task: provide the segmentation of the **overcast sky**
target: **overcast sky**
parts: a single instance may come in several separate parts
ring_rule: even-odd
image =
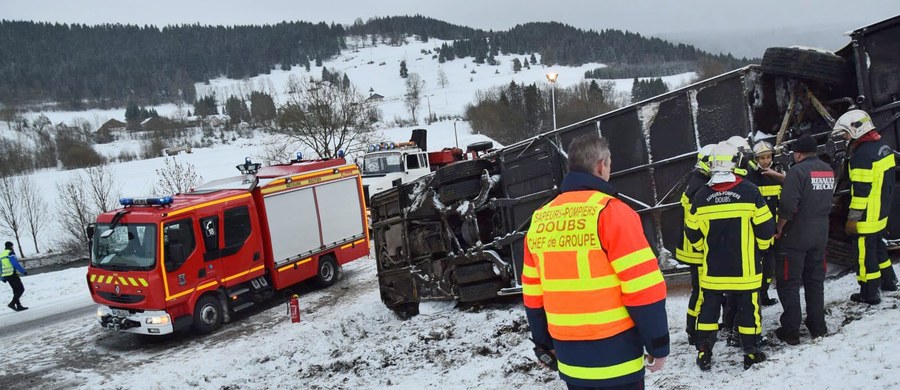
[[[187,23],[216,24],[258,24],[294,20],[351,23],[357,18],[418,13],[457,24],[486,29],[505,30],[517,24],[532,21],[557,21],[591,29],[617,28],[648,34],[716,30],[746,30],[829,25],[854,27],[900,14],[900,0],[746,0],[740,1],[718,0],[557,0],[549,1],[517,0],[449,0],[439,1],[417,0],[254,0],[153,0],[147,1],[117,0],[0,0],[0,19],[62,22],[151,24],[158,25]]]

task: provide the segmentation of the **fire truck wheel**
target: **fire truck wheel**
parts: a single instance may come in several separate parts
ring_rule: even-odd
[[[438,169],[435,173],[433,181],[436,186],[440,186],[457,182],[476,177],[480,177],[483,171],[491,168],[491,162],[487,160],[482,160],[470,160],[457,162]]]
[[[320,257],[319,262],[318,271],[315,278],[315,281],[318,286],[324,288],[333,285],[338,279],[339,268],[333,257],[331,255]]]
[[[811,80],[827,82],[836,85],[840,85],[852,79],[852,68],[846,59],[834,54],[807,48],[783,47],[774,47],[766,49],[761,62],[763,72]]]
[[[208,294],[201,297],[197,302],[195,306],[193,322],[193,327],[199,334],[207,334],[216,330],[221,326],[223,319],[222,307],[218,299],[214,295]]]

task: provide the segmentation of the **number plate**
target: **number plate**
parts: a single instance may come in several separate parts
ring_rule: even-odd
[[[129,311],[128,310],[116,309],[111,309],[111,313],[116,316],[126,317],[130,315]]]

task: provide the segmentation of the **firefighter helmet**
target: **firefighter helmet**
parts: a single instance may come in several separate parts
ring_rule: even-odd
[[[875,130],[875,127],[869,114],[862,110],[852,110],[843,114],[837,121],[834,126],[834,132],[844,131],[850,134],[852,139],[858,139],[870,131]]]
[[[710,156],[714,149],[716,145],[714,144],[709,144],[702,146],[699,151],[697,157],[697,162],[695,167],[703,171],[708,173],[710,170],[709,164],[710,160]]]
[[[774,153],[774,149],[770,143],[765,141],[761,141],[755,144],[753,148],[754,155],[758,157],[763,154],[770,153]]]
[[[723,141],[716,145],[710,157],[710,164],[711,178],[708,184],[714,184],[718,183],[731,182],[735,181],[735,177],[733,172],[735,168],[735,158],[738,153],[738,148],[727,141]]]
[[[725,142],[738,149],[742,148],[750,152],[751,148],[746,138],[741,137],[737,136],[733,136],[728,138]]]

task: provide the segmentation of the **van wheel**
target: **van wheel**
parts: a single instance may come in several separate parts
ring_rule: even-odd
[[[318,286],[324,288],[332,285],[338,280],[338,274],[340,270],[332,255],[319,257],[319,263],[315,281]]]
[[[221,303],[216,299],[214,295],[208,294],[201,297],[196,303],[193,317],[193,327],[199,334],[208,334],[218,329],[222,325],[223,319],[223,315]]]

